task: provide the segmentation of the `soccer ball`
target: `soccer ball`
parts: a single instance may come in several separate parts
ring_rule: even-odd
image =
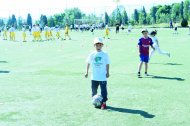
[[[93,96],[92,100],[92,104],[97,108],[101,107],[103,98],[101,95],[97,95]]]

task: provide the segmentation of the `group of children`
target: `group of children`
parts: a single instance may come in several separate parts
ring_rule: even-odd
[[[8,38],[8,36],[7,32],[9,32],[9,37],[10,41],[15,41],[15,28],[13,26],[9,28],[9,29],[5,26],[3,30],[3,40],[7,40]]]
[[[44,33],[45,39],[46,41],[53,40],[55,39],[53,33],[54,30],[57,38],[57,39],[66,40],[68,36],[69,40],[71,40],[71,38],[69,34],[69,28],[67,24],[65,28],[64,38],[61,37],[60,30],[59,26],[53,27],[49,27],[47,24],[44,28],[44,31],[45,35]],[[29,31],[33,37],[33,41],[40,41],[44,40],[42,38],[42,31],[39,25],[40,24],[37,24],[33,25],[33,26],[29,28]],[[14,26],[13,26],[9,28],[5,26],[4,25],[3,34],[3,40],[8,40],[8,34],[9,36],[10,41],[16,41],[16,36],[15,34],[16,30]],[[28,26],[24,25],[23,24],[22,31],[22,40],[23,42],[27,42],[26,38],[27,40],[26,27]]]
[[[88,57],[86,61],[87,63],[85,76],[87,79],[89,71],[91,65],[92,72],[91,77],[91,83],[92,97],[96,95],[97,95],[97,91],[99,86],[100,86],[101,92],[101,96],[103,97],[102,104],[100,108],[103,110],[106,109],[106,101],[108,100],[107,95],[107,79],[110,75],[109,72],[109,68],[110,60],[108,54],[102,50],[102,48],[104,45],[103,39],[101,38],[95,38],[93,43],[95,48],[95,51],[91,53]],[[149,60],[153,55],[156,52],[154,51],[158,51],[161,54],[166,55],[169,57],[170,57],[170,53],[163,51],[160,49],[157,37],[156,38],[157,32],[156,30],[150,32],[150,37],[147,29],[143,29],[141,33],[142,33],[143,36],[139,39],[138,46],[139,51],[140,63],[138,69],[138,76],[140,79],[141,75],[141,71],[143,63],[145,63],[145,75],[148,76],[148,64]],[[149,47],[152,47],[153,50],[149,54]]]

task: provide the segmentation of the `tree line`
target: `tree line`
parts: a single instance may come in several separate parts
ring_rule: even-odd
[[[6,25],[8,26],[12,26],[20,28],[24,25],[32,26],[32,24],[40,24],[41,27],[45,27],[43,26],[48,25],[51,27],[53,27],[56,25],[63,27],[67,24],[75,24],[74,20],[77,19],[100,19],[101,22],[107,24],[110,26],[115,26],[116,24],[120,24],[127,25],[130,23],[133,25],[148,25],[164,23],[169,23],[170,21],[177,22],[186,22],[186,27],[188,24],[189,19],[190,21],[190,0],[186,0],[179,3],[175,3],[168,5],[159,5],[151,7],[150,11],[147,12],[147,11],[144,6],[140,9],[134,9],[133,15],[129,16],[128,15],[125,7],[121,6],[118,6],[109,16],[107,12],[105,12],[103,20],[101,17],[98,17],[94,14],[87,15],[80,10],[79,8],[75,8],[67,9],[64,12],[55,14],[51,16],[47,17],[47,16],[42,14],[39,19],[34,22],[33,23],[32,16],[30,13],[27,15],[26,19],[23,19],[23,17],[18,17],[18,20],[14,14],[8,18]],[[5,21],[2,19],[0,19],[0,27],[4,25],[5,25]]]

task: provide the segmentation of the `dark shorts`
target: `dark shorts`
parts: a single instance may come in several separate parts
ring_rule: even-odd
[[[149,56],[144,55],[140,55],[140,61],[143,62],[148,63],[149,61]]]
[[[175,31],[177,31],[177,29],[179,28],[175,27]]]

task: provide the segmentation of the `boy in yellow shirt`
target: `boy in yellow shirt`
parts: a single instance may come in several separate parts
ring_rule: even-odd
[[[109,40],[110,39],[109,36],[109,28],[107,24],[106,26],[104,39],[106,36]]]
[[[7,28],[5,24],[3,32],[3,40],[7,40]]]
[[[26,42],[26,29],[24,25],[22,29],[22,34],[23,42]]]
[[[49,28],[47,24],[44,28],[45,33],[45,37],[46,41],[49,41]]]
[[[37,40],[36,31],[36,25],[33,25],[32,29],[33,41],[36,41]]]
[[[67,23],[65,30],[65,39],[64,39],[65,41],[68,36],[69,40],[71,40],[71,37],[69,35],[69,27]]]
[[[55,25],[55,30],[57,39],[61,38],[60,33],[60,29],[58,25],[56,27]]]

